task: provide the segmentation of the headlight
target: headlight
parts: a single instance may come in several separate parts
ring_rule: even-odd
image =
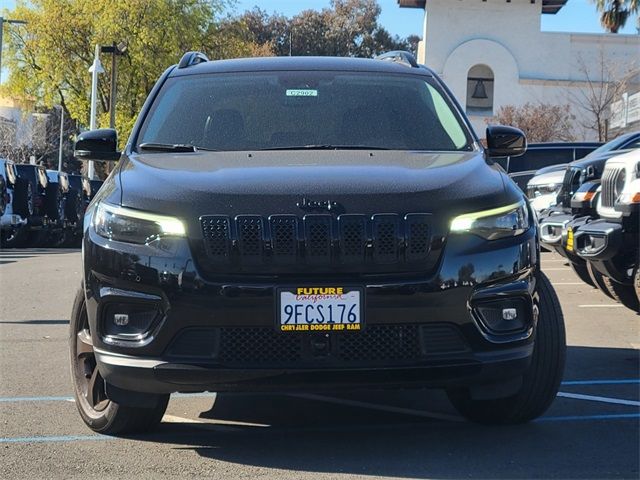
[[[145,244],[164,236],[186,236],[184,224],[177,218],[135,210],[103,203],[99,203],[93,216],[93,226],[97,234],[108,239],[130,243]]]
[[[528,208],[523,202],[513,204],[489,210],[474,213],[464,214],[454,218],[451,223],[450,229],[452,233],[461,233],[466,232],[478,235],[488,240],[493,240],[520,235],[526,231],[530,225]]]
[[[533,198],[548,194],[559,193],[560,188],[562,184],[553,183],[548,184],[529,185],[527,189],[529,198]]]
[[[623,204],[624,205],[628,205],[640,203],[640,192],[630,192],[628,193],[624,193],[618,198],[617,203]]]

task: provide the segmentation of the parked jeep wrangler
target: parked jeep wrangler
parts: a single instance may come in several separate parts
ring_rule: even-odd
[[[69,188],[69,192],[67,196],[65,216],[66,216],[66,225],[62,245],[69,247],[80,245],[82,236],[84,216],[92,196],[90,179],[86,176],[78,174],[68,174]]]
[[[28,238],[28,230],[23,227],[27,224],[27,219],[33,212],[33,205],[30,201],[31,195],[30,184],[24,179],[19,176],[15,165],[12,161],[0,158],[0,176],[3,185],[2,192],[0,192],[1,200],[4,206],[0,218],[0,243],[3,248],[14,248],[23,246],[26,242]]]
[[[629,308],[640,313],[640,295],[638,291],[640,282],[640,148],[628,153],[612,158],[606,164],[602,178],[602,188],[598,203],[597,210],[600,218],[586,223],[573,232],[572,249],[581,257],[586,260],[601,277],[604,291]]]
[[[27,210],[19,212],[28,222],[17,225],[10,230],[6,238],[6,244],[13,246],[23,246],[37,244],[47,228],[48,220],[45,204],[46,200],[46,192],[48,180],[45,168],[39,165],[23,164],[16,164],[15,166],[19,177],[26,185],[25,191]]]
[[[543,247],[567,257],[572,268],[579,277],[591,285],[597,284],[599,279],[593,279],[593,272],[589,272],[589,266],[563,243],[563,231],[566,236],[569,223],[574,222],[573,227],[577,227],[576,219],[583,218],[578,223],[584,222],[586,216],[595,215],[596,199],[597,188],[607,160],[610,158],[640,146],[640,132],[623,135],[603,145],[581,160],[568,164],[562,183],[558,191],[556,204],[548,209],[537,212],[540,226],[541,242]]]
[[[479,423],[522,423],[542,415],[555,398],[564,370],[565,334],[562,312],[551,284],[540,270],[538,228],[525,196],[493,159],[524,153],[527,143],[521,131],[508,127],[488,126],[486,150],[481,146],[462,110],[437,75],[403,51],[373,59],[294,57],[209,61],[200,53],[190,52],[162,75],[148,97],[123,152],[116,152],[116,132],[108,129],[84,132],[74,145],[76,158],[100,161],[121,159],[88,209],[83,244],[83,283],[75,300],[70,325],[70,357],[76,404],[85,423],[95,431],[112,434],[148,430],[160,422],[171,392],[232,391],[302,391],[367,387],[443,387],[460,413]]]

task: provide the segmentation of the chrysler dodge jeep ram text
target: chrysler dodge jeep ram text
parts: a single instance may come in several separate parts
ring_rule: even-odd
[[[374,59],[318,58],[271,58],[212,61],[192,51],[164,73],[150,93],[123,152],[118,152],[115,130],[87,131],[78,137],[74,152],[79,159],[119,162],[87,210],[83,244],[83,282],[76,299],[71,320],[70,353],[77,406],[84,421],[95,431],[106,433],[145,431],[159,423],[172,392],[276,391],[281,392],[367,388],[443,387],[456,408],[467,418],[484,423],[519,423],[541,416],[554,399],[563,373],[565,352],[564,322],[556,295],[540,268],[538,229],[525,196],[493,158],[520,155],[527,149],[523,133],[510,127],[488,127],[486,149],[482,147],[456,101],[439,78],[404,52],[393,52]]]

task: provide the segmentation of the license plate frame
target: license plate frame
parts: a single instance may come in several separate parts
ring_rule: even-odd
[[[317,332],[321,333],[342,332],[362,332],[365,327],[364,307],[365,303],[365,290],[362,286],[342,285],[337,286],[315,285],[296,285],[294,286],[283,286],[275,288],[275,305],[274,326],[279,333],[288,334],[293,332],[312,333]],[[295,306],[293,311],[294,322],[283,323],[283,315],[288,315],[283,310],[287,305],[291,305],[291,295],[297,298],[299,289],[302,289],[302,295],[307,298],[293,301],[302,306],[299,317],[295,317]],[[318,305],[325,307],[324,313],[328,315],[329,311],[328,306],[345,304],[345,308],[335,307],[335,313],[332,312],[334,322],[330,322],[325,318],[325,322],[320,322],[318,317],[314,317],[314,322],[310,323],[305,321],[305,314],[311,314],[316,315]],[[349,312],[356,314],[356,321],[349,322]],[[289,294],[283,306],[283,293]],[[324,293],[310,294],[306,293],[315,290]],[[311,311],[306,309],[307,305],[315,305]],[[352,302],[357,295],[357,305]],[[344,299],[334,298],[342,294]],[[337,293],[328,293],[332,289]],[[316,297],[315,302],[310,297]]]

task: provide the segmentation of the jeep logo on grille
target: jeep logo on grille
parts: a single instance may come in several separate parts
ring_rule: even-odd
[[[313,211],[322,210],[331,212],[339,209],[339,205],[337,202],[329,200],[311,200],[303,196],[303,199],[295,204],[301,209],[307,211]]]

